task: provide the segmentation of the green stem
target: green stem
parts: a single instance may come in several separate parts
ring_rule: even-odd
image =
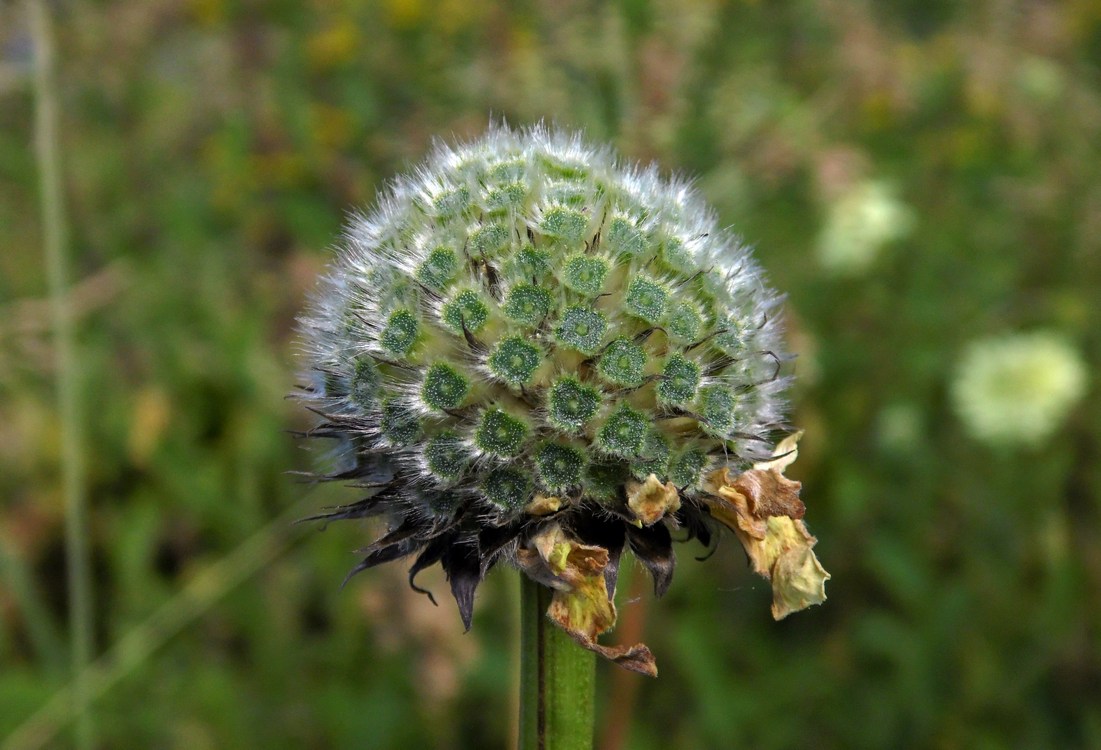
[[[521,673],[520,736],[518,746],[521,750],[591,750],[593,743],[595,684],[595,655],[580,646],[545,616],[552,594],[551,590],[520,574],[521,586]]]
[[[32,0],[28,5],[31,31],[35,47],[36,153],[40,176],[44,243],[53,323],[61,433],[61,469],[66,512],[65,517],[66,560],[74,682],[73,699],[78,716],[75,746],[87,750],[95,745],[95,735],[88,703],[87,669],[93,651],[92,586],[88,532],[87,494],[84,482],[84,459],[82,451],[82,421],[72,307],[68,299],[68,237],[63,197],[53,39],[45,0]]]

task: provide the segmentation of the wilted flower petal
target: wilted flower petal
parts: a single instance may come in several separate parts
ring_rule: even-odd
[[[789,614],[825,600],[824,582],[831,577],[821,565],[812,550],[817,540],[810,534],[802,520],[806,508],[798,496],[801,484],[785,477],[782,472],[797,458],[796,444],[802,433],[795,433],[777,445],[774,459],[756,463],[753,469],[732,477],[726,468],[710,474],[705,484],[711,514],[735,532],[745,549],[755,572],[771,581],[773,589],[772,614],[778,621]]]

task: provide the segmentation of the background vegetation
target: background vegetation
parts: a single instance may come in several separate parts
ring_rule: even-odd
[[[800,352],[792,421],[808,429],[793,475],[802,480],[820,558],[833,575],[826,605],[773,624],[767,585],[749,574],[737,544],[725,543],[705,565],[685,546],[670,594],[655,603],[643,583],[622,582],[620,639],[642,632],[663,673],[655,682],[600,666],[602,735],[605,748],[1058,748],[1101,747],[1101,415],[1096,370],[1101,351],[1101,8],[1094,0],[949,2],[639,0],[498,3],[488,0],[55,2],[65,186],[69,212],[93,555],[98,747],[491,748],[511,743],[516,615],[515,576],[496,570],[480,595],[472,633],[464,635],[456,612],[410,592],[396,566],[337,585],[375,529],[344,522],[321,534],[288,521],[353,495],[341,487],[310,488],[284,473],[312,463],[287,432],[309,421],[285,396],[295,382],[294,321],[350,208],[369,206],[386,177],[418,161],[434,136],[476,136],[494,115],[518,124],[547,119],[614,143],[624,155],[690,174],[727,223],[754,244],[775,285],[788,292],[792,346]],[[52,745],[71,743],[68,646],[60,445],[33,142],[32,42],[21,4],[0,4],[0,739],[55,699],[36,726],[58,731]],[[988,446],[970,437],[949,399],[955,365],[970,340],[1033,327],[1061,331],[1092,369],[1091,389],[1056,433],[1022,447]],[[853,210],[851,197],[872,184],[878,201]],[[866,238],[853,233],[887,215],[886,227]],[[864,249],[848,263],[836,247]]]

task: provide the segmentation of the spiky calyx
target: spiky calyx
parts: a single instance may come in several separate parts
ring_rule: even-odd
[[[303,396],[325,419],[310,435],[337,439],[340,478],[356,478],[370,489],[367,498],[323,515],[345,519],[385,513],[393,530],[373,545],[357,570],[417,552],[411,574],[441,561],[469,628],[474,589],[490,567],[500,560],[522,563],[550,523],[581,545],[595,545],[609,552],[603,578],[610,594],[620,553],[628,546],[653,573],[658,594],[668,586],[673,567],[670,529],[679,527],[709,545],[714,525],[704,478],[717,470],[741,471],[769,455],[782,421],[783,361],[776,295],[766,287],[755,262],[684,183],[662,180],[655,170],[618,165],[607,151],[587,147],[578,138],[537,128],[517,133],[500,127],[472,144],[438,148],[414,176],[398,178],[373,213],[352,220],[340,252],[302,325],[313,376]],[[655,481],[679,500],[643,522],[629,504],[632,486]]]

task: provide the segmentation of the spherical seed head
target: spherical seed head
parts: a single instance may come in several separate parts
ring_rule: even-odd
[[[718,470],[743,471],[770,455],[783,424],[784,361],[777,296],[766,287],[755,261],[683,181],[662,179],[655,170],[620,164],[605,150],[590,148],[577,137],[536,128],[519,132],[497,127],[480,140],[455,147],[440,146],[414,174],[396,179],[373,212],[352,219],[331,269],[302,325],[312,375],[303,397],[324,420],[310,435],[335,439],[340,479],[360,479],[368,497],[327,515],[342,518],[384,514],[396,529],[373,544],[360,569],[416,552],[413,573],[440,561],[469,626],[474,587],[500,559],[526,566],[534,537],[557,523],[579,543],[603,546],[613,557],[630,547],[665,586],[672,569],[671,526],[707,540],[716,520],[708,510],[705,477]],[[639,482],[663,504],[636,517]]]

